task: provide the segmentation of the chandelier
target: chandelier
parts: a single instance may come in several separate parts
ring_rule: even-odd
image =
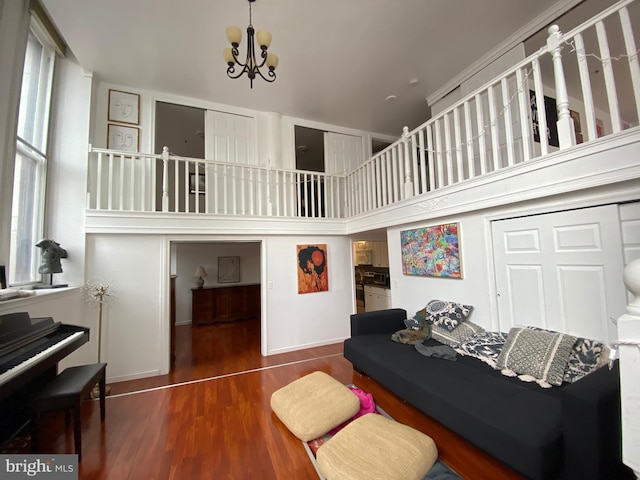
[[[258,75],[267,82],[272,82],[276,79],[275,69],[278,64],[278,56],[267,51],[272,39],[271,33],[265,30],[260,30],[255,33],[252,23],[251,4],[256,0],[248,0],[249,4],[249,24],[247,28],[247,50],[246,59],[244,63],[240,61],[238,48],[242,39],[242,30],[238,27],[234,26],[226,28],[226,34],[227,38],[231,44],[231,48],[225,48],[223,54],[228,67],[227,74],[230,78],[236,79],[246,73],[250,80],[251,88],[253,88],[253,81]],[[260,48],[260,59],[256,59],[256,50],[254,40],[254,36]],[[260,69],[266,65],[268,70],[265,75]],[[236,66],[241,67],[236,74]]]

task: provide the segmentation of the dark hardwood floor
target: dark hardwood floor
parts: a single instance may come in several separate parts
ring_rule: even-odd
[[[262,358],[259,352],[259,321],[244,321],[201,327],[179,326],[177,333],[177,356],[174,370],[166,376],[111,384],[111,394],[106,401],[106,421],[101,425],[98,401],[84,402],[82,429],[83,457],[79,467],[79,479],[137,480],[142,479],[208,479],[217,480],[268,479],[316,480],[318,476],[301,442],[291,434],[271,411],[270,398],[274,391],[300,377],[317,370],[324,371],[345,384],[352,383],[373,394],[377,403],[395,419],[427,433],[437,442],[440,458],[467,479],[515,479],[519,477],[475,448],[468,445],[370,379],[353,371],[351,364],[342,357],[342,343]],[[73,437],[70,430],[65,434],[64,414],[52,412],[42,433],[42,453],[67,453],[73,451]]]

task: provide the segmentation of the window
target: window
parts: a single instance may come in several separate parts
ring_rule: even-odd
[[[43,237],[44,200],[47,158],[47,143],[52,82],[55,52],[50,42],[44,40],[49,38],[40,31],[36,22],[32,22],[25,57],[18,122],[13,192],[9,278],[9,285],[22,285],[39,282],[42,278],[38,272],[38,250],[35,246]]]

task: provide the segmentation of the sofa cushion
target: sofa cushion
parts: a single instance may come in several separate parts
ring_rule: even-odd
[[[437,449],[433,439],[417,430],[381,415],[371,413],[356,419],[319,448],[317,455],[317,462],[320,472],[329,480],[421,480],[437,460]]]
[[[275,414],[294,435],[303,441],[309,441],[319,437],[354,416],[360,410],[360,400],[349,388],[322,371],[315,371],[300,378],[279,389],[272,394],[270,401],[271,407]]]
[[[535,330],[524,327],[512,327],[509,332],[506,342],[496,362],[499,368],[514,372],[540,381],[542,386],[552,385],[561,386],[564,377],[564,373],[572,348],[576,341],[576,337],[560,333],[541,330]],[[522,380],[530,380],[526,377]]]
[[[446,345],[453,347],[464,341],[473,335],[485,331],[482,327],[470,321],[461,322],[455,329],[450,330],[440,325],[433,325],[431,329],[432,337],[433,338]]]
[[[429,302],[425,308],[427,322],[435,325],[439,325],[449,330],[453,330],[468,317],[473,309],[473,307],[469,305],[464,305],[454,302],[434,299]]]

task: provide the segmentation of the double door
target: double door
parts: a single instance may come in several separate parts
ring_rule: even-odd
[[[624,262],[618,204],[492,222],[498,312],[501,331],[507,332],[514,325],[531,325],[607,341],[615,339],[617,335],[614,320],[624,313],[626,304],[625,289],[622,279]]]

